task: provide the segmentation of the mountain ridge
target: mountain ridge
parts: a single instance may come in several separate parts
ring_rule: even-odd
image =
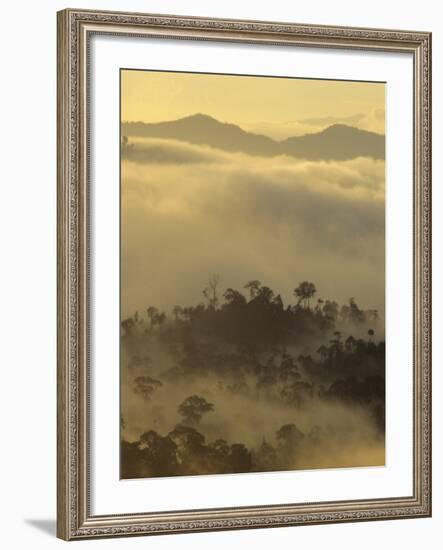
[[[205,145],[232,152],[240,152],[255,156],[265,156],[270,157],[284,154],[292,157],[310,160],[347,160],[361,156],[367,156],[377,159],[385,159],[385,136],[344,124],[334,124],[324,129],[319,132],[290,137],[279,141],[267,136],[246,131],[239,126],[228,122],[222,122],[209,115],[198,113],[177,119],[155,123],[135,122],[122,122],[122,135],[129,137],[146,137],[178,140],[197,145]]]

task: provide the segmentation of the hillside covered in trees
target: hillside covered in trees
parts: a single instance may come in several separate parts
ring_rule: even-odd
[[[153,306],[122,321],[121,326],[121,416],[121,478],[211,474],[377,465],[384,465],[385,389],[385,349],[383,324],[375,310],[362,310],[353,298],[341,306],[332,300],[318,298],[315,285],[305,280],[294,288],[292,303],[284,304],[279,294],[257,280],[250,281],[241,289],[222,289],[219,277],[213,274],[203,292],[203,301],[193,306],[175,306],[169,315]]]

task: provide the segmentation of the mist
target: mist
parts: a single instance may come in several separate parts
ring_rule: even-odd
[[[132,152],[122,163],[122,305],[124,315],[129,315],[137,309],[153,303],[169,312],[176,303],[191,304],[198,301],[208,273],[218,273],[226,287],[235,287],[252,278],[257,278],[278,289],[284,299],[290,299],[295,279],[315,280],[320,297],[332,296],[342,302],[357,295],[362,305],[384,311],[384,162],[362,157],[342,162],[300,161],[283,156],[270,159],[223,152],[203,146],[194,146],[169,140],[134,140]]]

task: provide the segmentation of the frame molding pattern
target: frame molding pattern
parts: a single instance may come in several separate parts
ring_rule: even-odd
[[[254,21],[242,21],[161,15],[135,14],[81,10],[65,10],[58,13],[58,245],[58,401],[57,535],[66,540],[102,537],[175,533],[358,521],[427,517],[431,514],[431,180],[431,34],[426,32],[399,31]],[[414,147],[414,393],[414,493],[412,497],[386,499],[234,508],[110,516],[94,516],[90,514],[88,479],[88,251],[88,207],[87,54],[90,35],[106,34],[199,40],[208,40],[406,52],[414,55],[414,110],[415,124]]]

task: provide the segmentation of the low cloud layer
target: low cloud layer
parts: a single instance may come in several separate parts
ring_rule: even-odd
[[[363,307],[384,310],[384,162],[364,157],[342,162],[308,162],[286,157],[262,158],[224,152],[206,147],[158,139],[130,140],[122,165],[122,314],[127,315],[153,304],[168,311],[176,304],[185,305],[199,302],[209,274],[219,273],[221,289],[229,287],[240,288],[250,279],[258,279],[282,295],[283,301],[292,301],[292,290],[301,280],[312,280],[316,285],[320,297],[344,301],[353,296]]]
[[[348,116],[337,116],[319,117],[302,119],[281,123],[263,121],[259,122],[251,122],[245,121],[240,124],[246,130],[267,135],[275,139],[280,140],[293,136],[299,136],[307,134],[319,132],[334,124],[346,124],[364,130],[381,134],[385,134],[385,110],[381,108],[376,108],[364,114],[360,113]]]

